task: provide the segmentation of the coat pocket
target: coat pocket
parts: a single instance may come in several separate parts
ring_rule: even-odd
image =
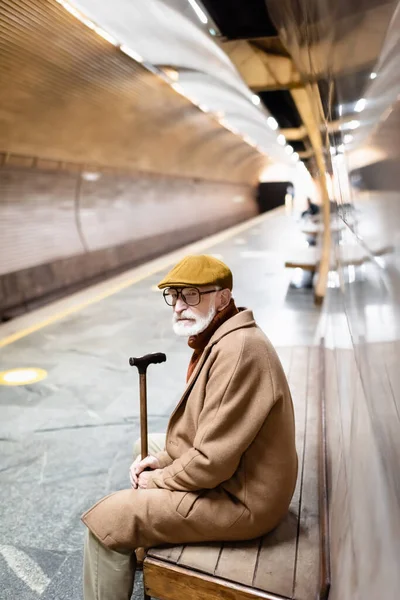
[[[200,496],[200,494],[195,492],[188,492],[183,495],[177,506],[176,510],[182,517],[186,518],[189,514],[193,507],[196,501]]]

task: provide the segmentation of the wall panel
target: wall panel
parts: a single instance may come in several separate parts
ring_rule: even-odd
[[[98,181],[85,181],[80,173],[57,171],[44,171],[30,168],[4,167],[0,169],[0,314],[4,318],[13,314],[17,308],[30,308],[41,299],[50,298],[88,283],[240,222],[258,213],[252,186],[184,178],[179,178],[140,173],[133,174],[100,173]]]
[[[334,175],[333,210],[343,218],[343,231],[332,236],[337,271],[331,273],[330,284],[324,305],[325,365],[325,392],[327,413],[330,547],[332,580],[329,600],[398,600],[400,587],[400,444],[400,380],[398,376],[400,361],[400,200],[399,187],[400,82],[399,75],[400,45],[399,39],[400,7],[399,1],[357,0],[298,0],[268,0],[284,40],[288,45],[303,76],[320,78],[329,92],[324,98],[326,123],[322,133],[326,146],[326,170]],[[351,255],[362,257],[351,262]],[[362,110],[357,102],[364,98]]]

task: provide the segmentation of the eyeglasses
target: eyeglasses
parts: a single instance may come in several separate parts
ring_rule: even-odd
[[[166,303],[170,306],[175,306],[180,295],[185,303],[190,306],[195,306],[199,304],[201,300],[201,296],[207,294],[213,293],[217,291],[216,289],[207,291],[201,291],[198,289],[193,287],[177,288],[172,288],[170,287],[163,290],[163,296]]]

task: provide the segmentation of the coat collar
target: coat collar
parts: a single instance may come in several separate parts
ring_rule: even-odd
[[[211,338],[204,350],[191,376],[179,401],[170,418],[175,414],[190,391],[196,380],[203,366],[211,351],[212,347],[220,341],[223,337],[236,330],[244,328],[256,326],[253,313],[250,309],[239,308],[239,313],[226,321],[220,326]]]
[[[238,329],[249,327],[252,327],[256,325],[253,313],[251,310],[243,308],[239,308],[239,313],[235,315],[223,323],[216,331],[211,338],[209,342],[206,347],[210,346],[210,347],[217,343],[224,337],[228,334]]]

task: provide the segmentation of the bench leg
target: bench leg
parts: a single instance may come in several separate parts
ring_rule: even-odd
[[[143,600],[152,600],[151,596],[149,596],[146,592],[145,583],[143,578]]]

